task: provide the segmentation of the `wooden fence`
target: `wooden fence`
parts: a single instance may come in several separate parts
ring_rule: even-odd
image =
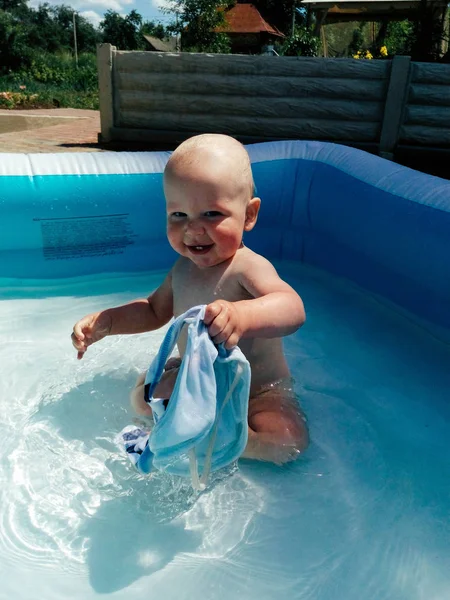
[[[139,52],[118,51],[108,43],[98,46],[101,124],[101,138],[102,142],[119,141],[174,145],[192,135],[205,132],[227,133],[245,142],[285,139],[309,139],[333,141],[359,146],[373,146],[383,155],[391,155],[398,143],[402,144],[450,148],[450,65],[412,63],[409,57],[396,57],[392,60],[323,59],[317,58]]]

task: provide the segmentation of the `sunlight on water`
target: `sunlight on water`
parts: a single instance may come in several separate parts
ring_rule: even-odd
[[[73,323],[84,314],[148,294],[162,278],[157,274],[99,281],[91,277],[40,292],[31,288],[11,291],[0,304],[0,571],[4,597],[27,600],[32,597],[87,600],[109,594],[122,600],[138,593],[171,600],[199,598],[260,600],[286,598],[325,600],[444,600],[450,597],[449,469],[450,465],[449,348],[406,317],[350,286],[310,269],[283,265],[282,272],[304,298],[309,320],[301,332],[286,340],[286,350],[310,425],[312,444],[302,459],[283,468],[245,460],[214,476],[206,492],[197,497],[188,482],[159,472],[142,478],[114,442],[118,430],[136,420],[127,403],[137,373],[147,367],[165,332],[109,338],[90,349],[84,359],[77,362],[69,338]]]

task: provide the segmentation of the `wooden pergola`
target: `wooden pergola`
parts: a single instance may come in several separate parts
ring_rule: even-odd
[[[299,4],[307,6],[314,12],[319,13],[326,13],[327,23],[364,20],[377,20],[387,18],[391,20],[402,20],[415,17],[418,11],[424,3],[423,0],[339,0],[335,1],[299,0]],[[441,13],[445,12],[448,3],[447,0],[430,0],[426,3],[435,10]]]
[[[326,43],[323,32],[323,25],[342,22],[357,21],[380,21],[386,25],[389,21],[410,19],[414,21],[418,19],[422,11],[427,10],[437,22],[441,23],[443,32],[445,28],[445,20],[447,12],[448,0],[337,0],[333,1],[327,0],[298,0],[300,6],[306,6],[310,12],[314,13],[316,18],[315,33],[321,36],[324,47],[324,52],[326,56]]]

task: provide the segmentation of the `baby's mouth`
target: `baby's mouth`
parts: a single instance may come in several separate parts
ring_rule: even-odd
[[[205,245],[186,245],[188,249],[191,253],[196,255],[205,254],[212,248],[214,244],[209,244]]]

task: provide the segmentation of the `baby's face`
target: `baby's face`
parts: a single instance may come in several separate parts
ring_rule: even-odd
[[[236,183],[226,164],[219,164],[205,156],[205,160],[193,165],[177,167],[172,171],[166,172],[164,182],[167,211],[167,233],[169,241],[175,251],[191,260],[200,268],[215,266],[233,257],[242,244],[243,231],[246,227],[248,206],[251,199],[250,189]]]

